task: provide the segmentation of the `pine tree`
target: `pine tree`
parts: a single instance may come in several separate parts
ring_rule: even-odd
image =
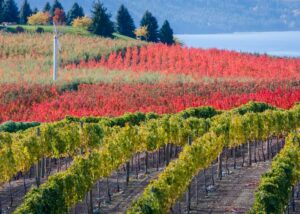
[[[19,15],[20,19],[20,23],[22,24],[26,24],[28,20],[28,17],[32,15],[32,11],[29,4],[27,0],[24,0],[24,2],[20,10],[20,14]]]
[[[43,12],[50,12],[51,8],[51,6],[49,2],[47,2],[44,7],[43,10]]]
[[[84,12],[82,7],[77,4],[79,3],[74,3],[74,4],[70,10],[67,15],[67,24],[70,25],[72,24],[73,20],[79,17],[84,17]]]
[[[135,27],[134,22],[127,9],[124,5],[121,5],[121,6],[118,11],[117,18],[117,31],[121,34],[129,37],[133,37],[135,36],[134,33]]]
[[[53,4],[50,11],[51,17],[53,17],[55,12],[55,8],[56,10],[57,8],[63,10],[62,4],[57,0],[54,0]]]
[[[2,14],[3,8],[4,0],[0,0],[0,25],[2,22],[2,16],[3,18]]]
[[[5,0],[3,5],[2,12],[2,21],[5,22],[18,22],[19,20],[19,16],[18,8],[14,0]]]
[[[38,8],[35,7],[32,12],[32,14],[37,14],[39,12]]]
[[[153,42],[157,42],[158,40],[158,26],[157,19],[148,11],[146,11],[141,21],[140,25],[143,26],[147,26],[148,32],[148,41]]]
[[[162,26],[160,30],[159,37],[161,42],[166,44],[170,45],[174,44],[173,31],[171,27],[170,26],[169,22],[166,20]]]
[[[110,19],[111,15],[107,13],[107,10],[99,0],[97,1],[95,1],[93,6],[92,13],[92,22],[93,20],[91,31],[95,34],[106,37],[112,37],[112,35],[114,31],[114,26],[111,20]]]

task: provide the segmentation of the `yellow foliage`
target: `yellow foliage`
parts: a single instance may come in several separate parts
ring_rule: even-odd
[[[50,19],[50,14],[46,12],[47,13],[39,12],[35,14],[34,14],[28,18],[28,24],[33,25],[44,25],[48,24],[48,23]]]
[[[79,17],[75,19],[74,20],[72,24],[73,27],[88,29],[91,25],[92,24],[92,20],[88,17]]]
[[[135,34],[138,39],[145,38],[147,41],[148,37],[148,27],[146,26],[141,26],[141,27],[136,29],[134,33],[135,33]]]

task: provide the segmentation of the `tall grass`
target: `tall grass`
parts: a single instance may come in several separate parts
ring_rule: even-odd
[[[0,67],[1,83],[14,82],[45,83],[49,83],[51,80],[52,56],[52,44],[53,36],[51,33],[37,34],[28,33],[18,34],[0,33]],[[72,63],[77,63],[83,60],[86,61],[93,59],[98,59],[102,56],[106,56],[113,52],[122,50],[127,47],[143,45],[145,43],[135,40],[111,39],[96,37],[91,37],[78,35],[66,34],[60,37],[61,46],[60,59],[61,65]]]

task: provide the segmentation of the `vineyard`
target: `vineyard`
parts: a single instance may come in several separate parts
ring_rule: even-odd
[[[58,83],[51,83],[51,34],[0,34],[0,152],[0,213],[26,214],[31,213],[129,213],[270,213],[299,212],[300,148],[300,77],[300,59],[274,58],[267,56],[245,54],[222,50],[206,50],[146,43],[134,40],[106,39],[95,37],[66,35],[62,36],[61,66]]]

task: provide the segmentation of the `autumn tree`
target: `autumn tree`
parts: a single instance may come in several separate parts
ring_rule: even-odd
[[[28,24],[33,25],[45,25],[49,23],[50,18],[50,14],[47,12],[39,12],[35,14],[34,14],[28,18]]]
[[[144,40],[146,40],[147,42],[148,38],[148,30],[147,26],[141,26],[141,27],[136,29],[134,33],[135,33],[137,39]]]
[[[56,8],[54,14],[53,18],[53,22],[57,25],[61,25],[65,24],[66,20],[66,18],[65,13],[63,9]]]
[[[57,0],[54,0],[53,4],[50,10],[50,13],[51,17],[54,17],[55,13],[55,11],[57,8],[61,10],[63,10],[62,4]]]
[[[74,27],[86,29],[86,30],[89,29],[89,28],[92,24],[92,19],[91,19],[88,17],[79,17],[75,19],[74,19],[72,23],[73,28]]]

